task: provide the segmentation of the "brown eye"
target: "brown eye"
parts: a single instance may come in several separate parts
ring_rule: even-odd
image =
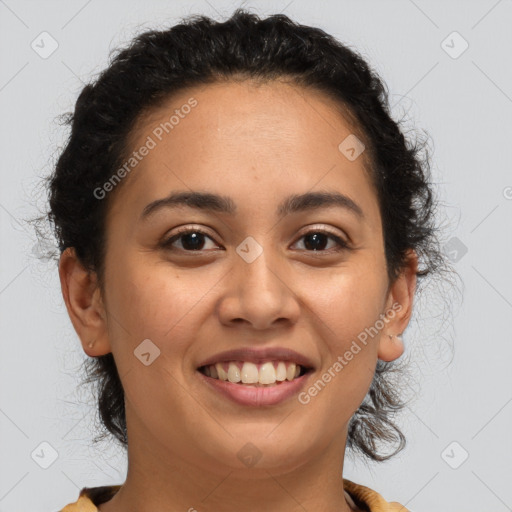
[[[346,241],[334,234],[327,231],[319,230],[313,230],[301,236],[304,241],[305,251],[333,252],[334,251],[326,251],[325,248],[328,242],[328,239],[334,240],[338,247],[334,252],[341,251],[341,250],[348,249],[348,245]]]
[[[175,250],[173,246],[176,241],[180,241],[182,247],[177,247],[178,250],[188,251],[200,251],[204,250],[205,242],[205,238],[214,241],[211,237],[204,232],[198,229],[187,229],[181,231],[167,239],[160,245],[166,249]]]

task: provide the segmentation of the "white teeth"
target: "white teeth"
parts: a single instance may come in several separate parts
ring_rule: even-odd
[[[258,366],[251,362],[240,362],[218,363],[204,367],[204,373],[209,377],[234,383],[272,385],[286,380],[290,381],[299,376],[301,370],[300,366],[294,363],[286,363],[282,361],[276,362],[268,361]],[[226,368],[227,363],[227,372]]]
[[[230,362],[227,374],[228,378],[229,381],[233,383],[237,383],[241,381],[241,377],[239,368],[234,364]]]
[[[288,367],[287,372],[287,380],[292,381],[296,374],[296,367],[295,363],[291,363]]]
[[[259,371],[259,382],[262,384],[274,384],[276,381],[276,372],[274,366],[272,362],[267,362],[262,365]]]
[[[286,366],[284,362],[279,362],[277,366],[276,375],[276,380],[278,381],[282,381],[286,380],[287,373]]]
[[[259,379],[259,374],[257,366],[253,363],[249,362],[244,362],[241,372],[241,379],[243,383],[257,383]],[[230,367],[231,365],[234,363],[230,363]]]
[[[218,375],[217,378],[224,381],[228,380],[228,376],[227,372],[223,368],[221,363],[217,363],[215,364],[215,368],[216,370]],[[208,367],[209,366],[205,367],[208,368]]]

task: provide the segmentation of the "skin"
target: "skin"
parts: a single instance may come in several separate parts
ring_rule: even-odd
[[[140,147],[155,127],[193,96],[199,104],[143,159],[115,192],[107,219],[106,292],[100,291],[95,274],[86,272],[70,248],[62,254],[59,271],[66,307],[87,355],[94,357],[113,352],[124,389],[129,442],[127,481],[110,502],[98,506],[101,512],[147,512],[157,510],[237,511],[264,510],[271,512],[317,510],[344,512],[358,509],[341,486],[348,423],[369,389],[378,358],[388,362],[400,357],[405,349],[400,339],[389,336],[404,332],[409,321],[416,282],[417,259],[413,252],[399,277],[391,284],[387,278],[382,227],[377,197],[364,165],[364,155],[351,162],[337,149],[341,141],[355,130],[336,104],[321,93],[276,81],[258,86],[251,82],[230,82],[182,91],[139,123],[133,135],[133,150]],[[308,383],[315,383],[360,334],[396,303],[402,307],[379,333],[305,406],[295,397],[273,407],[240,406],[211,390],[198,377],[196,368],[203,359],[225,350],[244,346],[292,348],[310,358],[316,368]],[[145,205],[172,192],[193,190],[230,196],[238,208],[235,215],[186,208],[161,209],[143,223],[138,220]],[[337,206],[276,217],[276,206],[289,195],[323,190],[342,192],[360,205],[364,218]],[[158,246],[180,226],[207,232],[201,251],[185,250],[188,239],[179,238],[167,249]],[[334,239],[327,238],[319,251],[308,249],[304,235],[326,229],[350,243],[348,249],[339,248]],[[133,353],[144,339],[149,339],[160,349],[160,356],[146,367]],[[263,247],[263,254],[248,264],[235,250],[250,235]],[[262,456],[254,467],[246,467],[236,455],[248,441],[255,445]]]

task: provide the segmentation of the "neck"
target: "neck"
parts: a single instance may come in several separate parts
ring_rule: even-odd
[[[346,428],[321,454],[286,468],[265,468],[258,463],[255,467],[242,470],[221,465],[221,461],[212,461],[211,467],[194,464],[192,460],[181,457],[164,445],[149,432],[141,428],[134,429],[137,434],[133,435],[129,427],[128,471],[125,483],[110,501],[99,506],[99,512],[144,512],[163,511],[212,512],[216,511],[231,512],[264,510],[268,512],[303,512],[307,510],[322,510],[326,512],[350,512],[358,509],[343,488],[342,478],[346,435]]]

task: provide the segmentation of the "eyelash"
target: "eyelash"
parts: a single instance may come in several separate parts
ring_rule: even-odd
[[[343,239],[326,229],[313,229],[301,235],[297,241],[308,235],[315,234],[323,234],[334,240],[339,245],[338,249],[322,250],[317,251],[304,249],[303,251],[313,253],[327,253],[327,254],[340,252],[349,249],[349,244]],[[183,252],[194,253],[200,253],[202,250],[193,251],[193,250],[171,248],[172,243],[180,238],[184,235],[192,233],[198,233],[207,237],[214,241],[210,235],[201,229],[187,227],[181,230],[180,230],[171,237],[162,242],[161,247],[169,251],[179,250]]]

